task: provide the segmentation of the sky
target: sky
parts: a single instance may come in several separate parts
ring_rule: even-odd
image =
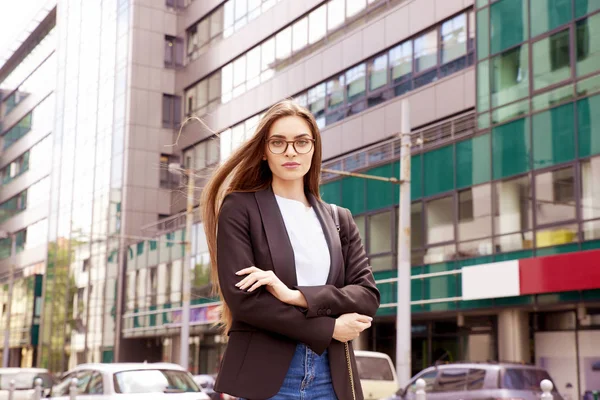
[[[0,68],[15,49],[15,41],[19,39],[22,34],[28,30],[31,30],[31,26],[26,22],[30,22],[36,15],[48,2],[48,0],[0,0]]]

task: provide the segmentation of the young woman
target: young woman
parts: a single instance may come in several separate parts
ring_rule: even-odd
[[[230,336],[214,390],[249,399],[271,399],[350,400],[363,398],[351,345],[346,344],[369,327],[379,305],[380,297],[356,226],[348,210],[339,208],[340,233],[338,232],[331,207],[320,200],[319,191],[322,141],[316,122],[310,112],[290,101],[283,101],[272,107],[260,121],[255,135],[219,167],[203,191],[203,220],[211,258],[213,279],[223,301],[222,323]]]

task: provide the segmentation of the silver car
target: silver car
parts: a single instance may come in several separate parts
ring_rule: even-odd
[[[415,376],[405,388],[401,388],[396,395],[385,400],[415,400],[416,383],[417,379],[423,379],[426,383],[427,400],[464,400],[487,399],[508,399],[539,400],[542,392],[540,386],[541,381],[545,379],[552,380],[546,370],[534,366],[506,363],[454,363],[427,368]],[[564,400],[554,388],[553,392],[554,400]]]

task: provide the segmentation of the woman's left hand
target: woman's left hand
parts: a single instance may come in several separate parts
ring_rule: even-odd
[[[248,275],[235,285],[240,289],[244,290],[248,289],[247,292],[252,292],[261,286],[265,286],[266,290],[279,300],[284,303],[303,307],[307,306],[306,300],[300,291],[289,289],[271,270],[265,271],[253,266],[236,272],[237,275]]]

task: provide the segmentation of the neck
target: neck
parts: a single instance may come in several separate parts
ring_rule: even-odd
[[[306,195],[304,191],[304,184],[303,179],[291,181],[285,181],[273,176],[272,186],[273,192],[277,195],[284,198],[300,201],[307,205],[309,204]]]

